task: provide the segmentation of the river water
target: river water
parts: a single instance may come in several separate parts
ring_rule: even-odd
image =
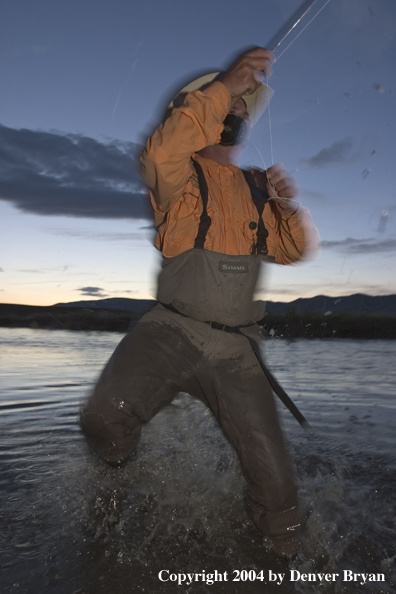
[[[311,423],[312,430],[305,433],[280,403],[279,408],[297,467],[305,525],[299,556],[293,568],[276,558],[248,519],[244,507],[244,482],[236,457],[205,405],[182,393],[146,426],[136,455],[122,470],[109,469],[90,454],[77,424],[79,405],[121,337],[117,334],[1,328],[0,462],[1,466],[0,545],[1,589],[2,594],[131,594],[136,592],[243,593],[396,593],[396,502],[395,419],[396,341],[314,340],[268,340],[265,353],[271,369]],[[192,584],[177,585],[183,573],[200,574]],[[359,573],[372,576],[363,586],[361,575],[356,581],[344,580]],[[269,572],[284,574],[282,583],[269,580]],[[324,573],[335,573],[334,580],[322,582],[318,576]],[[214,582],[208,577],[217,570]]]

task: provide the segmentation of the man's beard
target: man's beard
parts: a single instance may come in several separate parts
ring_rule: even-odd
[[[224,121],[224,129],[221,134],[221,140],[219,144],[223,146],[234,146],[240,144],[245,140],[247,140],[249,134],[249,130],[248,126],[244,120],[238,116],[229,113],[226,117]]]

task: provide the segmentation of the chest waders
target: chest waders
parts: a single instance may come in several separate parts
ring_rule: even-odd
[[[205,240],[212,221],[207,211],[208,197],[207,183],[201,166],[193,160],[198,179],[203,206],[194,248],[172,258],[164,258],[163,267],[158,280],[158,302],[166,308],[183,316],[203,322],[218,330],[240,334],[247,339],[272,389],[301,425],[306,429],[311,426],[268,369],[263,361],[257,341],[241,330],[254,325],[265,315],[265,305],[261,302],[253,302],[253,296],[262,261],[275,261],[268,254],[266,239],[268,235],[262,216],[268,197],[268,192],[257,187],[252,174],[248,172],[243,172],[250,189],[253,202],[257,209],[259,217],[258,225],[254,221],[248,226],[253,230],[257,228],[257,242],[253,245],[251,255],[232,256],[204,249]]]

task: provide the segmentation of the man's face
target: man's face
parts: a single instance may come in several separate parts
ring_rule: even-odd
[[[239,146],[240,148],[244,148],[249,137],[251,129],[250,126],[250,120],[245,101],[240,98],[227,115],[224,121],[224,128],[221,136],[220,145],[228,147],[234,147]]]
[[[239,117],[243,119],[248,126],[250,127],[250,120],[245,101],[242,98],[238,100],[238,101],[233,107],[230,111],[230,113]]]

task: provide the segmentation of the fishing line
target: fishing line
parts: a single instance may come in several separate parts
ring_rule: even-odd
[[[315,14],[313,18],[309,21],[292,41],[286,47],[277,57],[277,62],[282,55],[283,55],[305,30],[314,20],[321,12],[327,5],[331,0],[327,0],[320,10]],[[274,165],[273,145],[272,128],[271,112],[270,107],[270,101],[268,104],[268,117],[269,129],[270,143],[271,161],[271,165]],[[264,164],[264,160],[260,152],[256,146],[252,143],[251,143],[256,149],[260,156]],[[265,81],[268,86],[268,78],[265,74]],[[274,191],[274,189],[269,182],[268,182],[272,190]]]
[[[266,170],[267,169],[266,164],[262,155],[262,154],[256,145],[249,139],[248,141],[255,149],[259,155],[262,161],[264,169]]]
[[[274,163],[273,148],[272,127],[271,115],[270,106],[270,101],[268,104],[268,113],[269,129],[270,141],[271,161],[271,165],[275,164]],[[268,87],[268,77],[266,77],[266,83]]]
[[[264,159],[262,154],[256,145],[249,139],[248,142],[252,145],[259,155],[262,161],[265,172],[267,169],[267,167]],[[270,200],[274,197],[277,197],[277,193],[275,188],[276,187],[272,186],[267,176],[267,180],[269,187],[270,187],[273,195],[268,197],[268,200]]]
[[[271,165],[275,164],[274,163],[274,150],[272,142],[272,131],[271,110],[271,101],[269,101],[268,104],[268,122],[270,138],[271,159]],[[268,77],[269,76],[265,75],[265,83],[268,87]]]

